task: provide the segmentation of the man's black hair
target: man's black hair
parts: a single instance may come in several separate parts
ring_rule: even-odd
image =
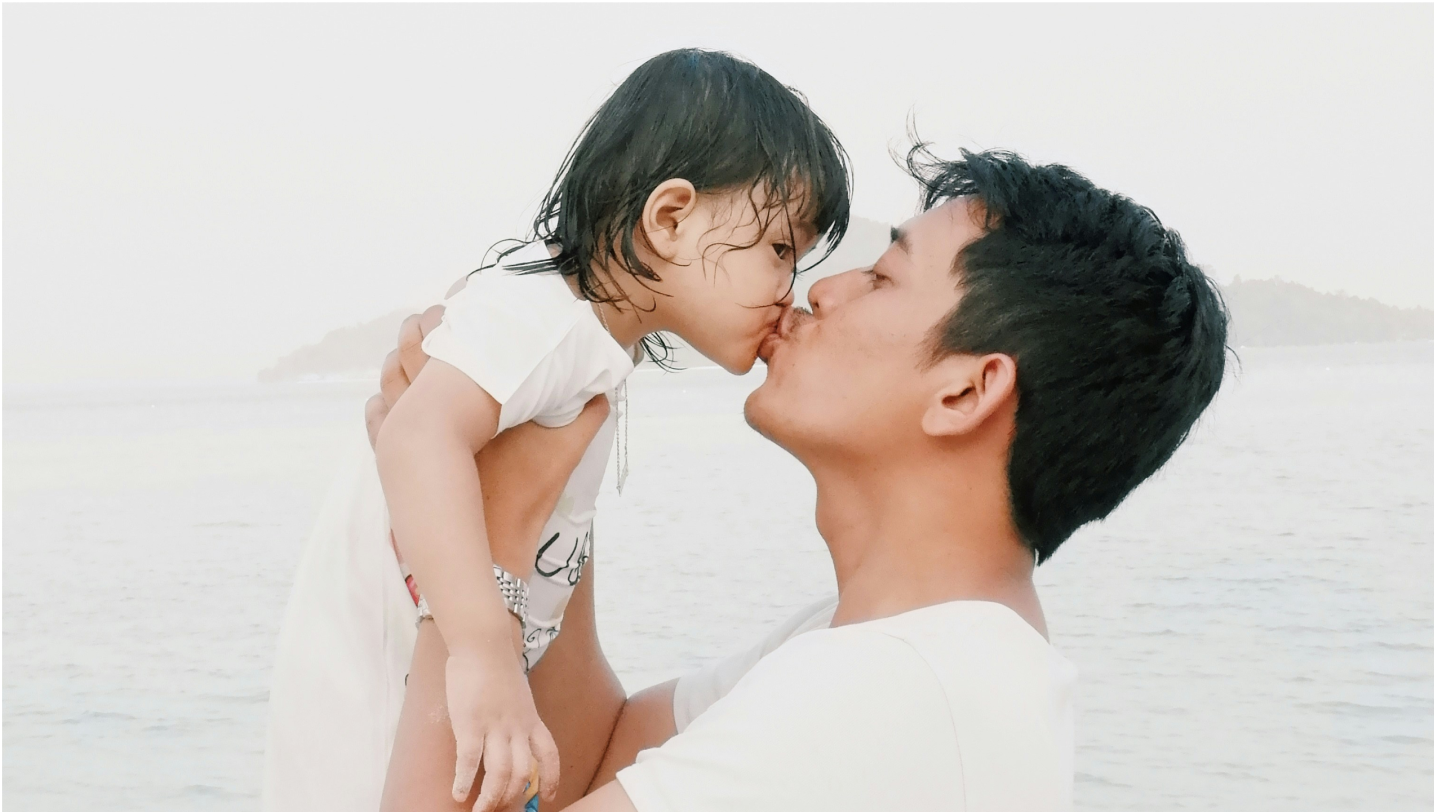
[[[962,297],[933,334],[933,355],[1003,353],[1016,360],[1018,399],[1007,474],[1015,528],[1042,563],[1080,526],[1108,515],[1130,492],[1168,460],[1216,394],[1224,375],[1228,314],[1216,286],[1186,255],[1182,239],[1150,210],[1125,197],[1100,188],[1064,165],[1033,165],[1009,151],[961,152],[962,160],[942,162],[918,141],[906,157],[907,170],[923,185],[925,210],[956,197],[973,197],[986,232],[961,250],[953,268]]]
[[[534,224],[534,237],[557,244],[561,252],[552,263],[537,263],[575,279],[582,296],[597,303],[619,299],[601,268],[617,266],[641,280],[660,280],[638,257],[634,240],[648,196],[659,184],[671,178],[687,179],[701,193],[728,191],[766,192],[766,204],[758,211],[765,228],[776,209],[788,209],[794,222],[810,223],[830,251],[843,237],[849,225],[850,175],[845,150],[800,94],[752,64],[722,52],[684,49],[663,53],[645,62],[624,80],[587,123],[565,159],[539,209]],[[660,362],[668,357],[668,347],[658,334],[642,341],[647,355]]]

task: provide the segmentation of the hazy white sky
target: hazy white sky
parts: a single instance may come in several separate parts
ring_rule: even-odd
[[[520,234],[580,124],[630,69],[659,51],[691,45],[733,50],[803,91],[849,149],[855,164],[857,214],[896,223],[913,213],[914,188],[887,158],[913,109],[923,135],[941,147],[1010,148],[1041,161],[1061,161],[1150,206],[1185,235],[1195,257],[1219,278],[1271,275],[1405,305],[1434,306],[1434,275],[1428,245],[1434,160],[1434,6],[753,6],[5,6],[4,11],[4,374],[6,382],[245,377],[323,333],[435,296],[499,238]]]

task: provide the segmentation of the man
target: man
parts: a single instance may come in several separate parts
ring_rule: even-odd
[[[817,483],[817,525],[833,556],[839,597],[803,611],[752,651],[624,700],[599,650],[591,616],[591,577],[575,596],[564,632],[531,679],[540,710],[565,754],[559,806],[592,789],[571,807],[582,812],[796,809],[1042,810],[1071,808],[1073,669],[1050,645],[1032,574],[1078,527],[1105,516],[1170,457],[1215,395],[1223,376],[1227,315],[1215,289],[1153,213],[1059,166],[1033,166],[1010,153],[986,152],[943,163],[918,146],[907,161],[924,190],[924,212],[893,233],[893,244],[873,266],[821,280],[810,289],[811,312],[791,310],[762,348],[769,374],[745,405],[749,424],[804,462]],[[453,808],[440,764],[434,786],[397,788],[406,808]],[[414,664],[441,651],[441,641],[421,634]],[[401,380],[371,406],[374,420],[402,389]]]

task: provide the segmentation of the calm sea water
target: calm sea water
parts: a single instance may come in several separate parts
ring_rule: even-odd
[[[1184,450],[1108,521],[1082,531],[1038,574],[1054,640],[1078,667],[1077,804],[1088,809],[1427,810],[1434,806],[1434,432],[1434,344],[1244,352],[1244,368]],[[369,383],[6,392],[4,407],[4,803],[15,810],[249,810],[257,805],[270,652],[300,547],[338,463],[362,434],[360,411]],[[624,495],[603,494],[597,544],[599,620],[607,653],[630,690],[664,679],[747,644],[789,612],[832,589],[831,567],[812,524],[813,488],[799,465],[744,427],[739,404],[758,380],[695,369],[672,377],[640,371],[632,384],[631,475]]]

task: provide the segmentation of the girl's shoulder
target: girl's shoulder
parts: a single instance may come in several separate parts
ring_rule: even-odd
[[[444,303],[446,310],[462,312],[473,311],[475,315],[507,321],[517,319],[534,326],[544,325],[554,329],[566,329],[583,315],[586,303],[574,294],[562,274],[542,268],[550,258],[547,247],[540,242],[525,245],[501,258],[498,263],[470,274],[462,288],[451,295]]]
[[[442,321],[425,339],[424,348],[429,355],[460,369],[500,403],[506,404],[519,387],[530,381],[544,390],[537,402],[546,409],[550,401],[579,396],[595,381],[610,381],[600,392],[616,386],[632,370],[633,362],[599,324],[590,303],[576,296],[560,273],[531,268],[531,260],[547,258],[546,248],[540,244],[510,253],[497,264],[472,274],[466,286],[447,300]],[[590,394],[578,401],[578,407],[587,400]]]

